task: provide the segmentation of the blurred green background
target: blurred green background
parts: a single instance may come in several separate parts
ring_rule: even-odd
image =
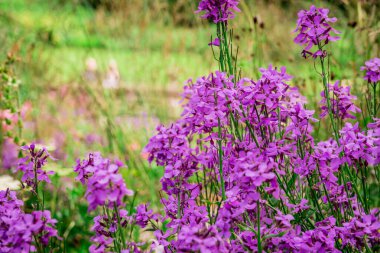
[[[4,62],[9,56],[16,60],[11,66],[12,72],[20,81],[20,102],[26,107],[22,138],[27,142],[36,141],[47,146],[58,161],[48,165],[59,173],[55,181],[58,190],[52,198],[52,206],[61,205],[70,207],[65,211],[58,211],[54,215],[64,221],[60,232],[65,233],[69,249],[86,250],[89,245],[80,243],[86,236],[81,226],[88,227],[91,220],[86,214],[86,207],[75,204],[82,198],[83,189],[72,181],[72,169],[77,158],[83,158],[91,151],[101,151],[105,156],[121,158],[129,167],[123,171],[128,187],[136,191],[139,202],[149,201],[158,209],[159,179],[163,171],[147,164],[143,150],[158,123],[168,124],[178,118],[181,112],[180,95],[184,83],[190,78],[195,79],[217,69],[217,64],[208,45],[216,29],[215,25],[199,18],[195,13],[199,1],[187,0],[0,0],[0,62]],[[304,60],[300,54],[301,48],[293,43],[297,14],[300,9],[309,8],[311,4],[330,8],[332,16],[337,17],[336,29],[341,31],[341,40],[328,46],[332,53],[330,60],[331,78],[353,86],[353,93],[360,97],[365,86],[360,68],[366,60],[379,55],[380,47],[380,4],[377,0],[357,1],[349,0],[325,1],[241,0],[240,5],[241,13],[230,23],[234,36],[234,50],[238,49],[238,66],[243,76],[258,78],[258,67],[285,66],[293,77],[292,85],[297,86],[308,99],[310,108],[317,108],[321,92],[320,76],[313,67],[313,59]],[[317,138],[326,138],[321,129]],[[84,221],[77,217],[88,217]],[[82,212],[76,213],[78,207]]]

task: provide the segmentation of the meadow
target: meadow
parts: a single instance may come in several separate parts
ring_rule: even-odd
[[[207,0],[197,1],[175,0],[51,0],[14,0],[0,2],[0,24],[1,121],[0,144],[2,157],[0,171],[0,252],[325,252],[378,252],[380,245],[379,197],[380,95],[379,79],[380,5],[375,1],[355,1]]]

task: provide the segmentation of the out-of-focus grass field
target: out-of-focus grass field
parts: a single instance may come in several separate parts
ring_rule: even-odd
[[[216,29],[214,25],[201,20],[194,12],[199,1],[181,0],[48,0],[0,0],[0,59],[2,63],[9,53],[18,59],[13,66],[14,72],[21,81],[21,101],[29,105],[24,122],[23,137],[26,141],[37,141],[47,145],[59,161],[50,164],[61,176],[70,178],[76,158],[83,158],[89,151],[101,151],[105,156],[118,157],[127,163],[128,169],[123,171],[128,187],[136,191],[139,199],[157,204],[158,199],[159,179],[163,171],[149,166],[142,151],[158,123],[168,124],[180,115],[180,93],[186,80],[206,75],[217,68],[208,44]],[[311,4],[330,8],[331,14],[339,19],[335,27],[341,31],[342,39],[332,45],[331,72],[333,78],[353,85],[353,93],[360,96],[364,82],[361,78],[360,68],[366,60],[379,55],[379,4],[375,1],[318,1],[242,0],[240,6],[242,11],[232,23],[235,40],[235,51],[238,46],[239,67],[243,76],[258,78],[258,67],[270,65],[285,66],[294,77],[292,85],[298,86],[309,101],[310,108],[316,108],[320,99],[320,76],[313,67],[312,59],[304,60],[300,54],[301,48],[293,43],[298,10],[308,8]],[[120,87],[115,90],[104,90],[101,84],[111,60],[116,61],[120,75]],[[99,81],[94,82],[85,81],[86,61],[92,57],[97,61]],[[84,189],[72,189],[66,201],[72,204]],[[65,179],[59,184],[60,190],[70,186],[71,181],[65,185]],[[324,139],[323,126],[319,126],[319,138]],[[74,240],[81,240],[74,232]]]

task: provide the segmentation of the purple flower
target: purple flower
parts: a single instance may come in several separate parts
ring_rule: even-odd
[[[91,240],[93,244],[90,246],[89,251],[91,253],[102,253],[107,252],[106,249],[111,247],[112,243],[113,243],[113,239],[112,237],[108,237],[103,235],[98,235],[100,236],[95,236],[91,238]]]
[[[305,210],[309,209],[309,206],[307,205],[308,201],[307,199],[301,199],[300,203],[299,204],[295,204],[287,203],[287,206],[292,209],[292,213],[299,213]]]
[[[132,226],[136,222],[133,216],[128,216],[128,212],[124,209],[120,209],[110,215],[99,215],[94,218],[94,225],[91,229],[95,234],[90,240],[92,244],[89,249],[90,253],[94,253],[113,252],[118,249],[115,248],[114,240],[119,241],[116,243],[122,243],[117,239],[117,235],[123,230],[127,229],[127,226]],[[141,252],[138,247],[142,245],[140,243],[130,242],[125,242],[127,249],[121,249],[121,253],[134,252]]]
[[[271,67],[260,69],[262,75],[258,82],[243,77],[239,81],[223,72],[216,72],[193,81],[189,80],[183,96],[184,109],[180,119],[169,127],[159,126],[145,149],[149,156],[149,162],[153,161],[165,170],[161,181],[163,190],[168,196],[160,200],[164,207],[165,215],[161,220],[165,225],[165,232],[156,228],[154,247],[167,251],[188,252],[235,252],[256,251],[259,243],[257,233],[260,228],[263,252],[339,252],[340,243],[351,244],[344,242],[342,232],[344,222],[352,218],[350,213],[343,213],[351,207],[355,216],[365,211],[353,192],[353,182],[342,183],[338,180],[342,165],[346,163],[352,168],[374,165],[378,162],[380,136],[378,120],[368,125],[369,131],[361,132],[358,126],[347,123],[340,133],[340,141],[330,140],[316,143],[312,135],[311,122],[316,121],[313,111],[306,109],[306,99],[294,88],[286,83],[292,79],[284,67],[279,69]],[[351,113],[359,110],[353,103],[354,98],[347,87],[339,87],[337,83],[332,87],[332,105],[336,108],[334,112],[342,119],[352,117]],[[367,245],[375,245],[377,218],[367,218],[359,223],[368,233],[359,232],[356,238],[344,239],[362,241],[368,236]],[[136,223],[143,228],[148,225],[154,214],[146,205],[139,205],[135,217]],[[318,198],[318,210],[315,201],[311,201],[308,190],[312,190]],[[331,209],[342,214],[337,223],[332,215]],[[321,215],[328,218],[321,220]]]
[[[17,166],[18,162],[18,146],[9,138],[4,138],[4,141],[1,148],[1,155],[2,159],[1,164],[3,169],[9,169],[14,168]]]
[[[350,221],[343,223],[343,227],[338,228],[339,234],[342,241],[343,246],[349,246],[353,247],[357,249],[364,250],[366,244],[370,247],[377,245],[379,245],[380,239],[380,229],[379,210],[374,208],[369,214],[356,217],[352,218]]]
[[[164,166],[169,164],[173,164],[184,157],[190,155],[188,154],[192,151],[190,150],[187,138],[188,131],[185,130],[179,123],[173,124],[169,127],[165,127],[161,125],[156,128],[157,134],[151,138],[148,144],[144,149],[149,155],[148,160],[150,163],[154,160],[158,166]],[[170,177],[178,173],[175,169],[172,173],[165,176]]]
[[[330,23],[333,23],[337,21],[337,19],[328,17],[329,9],[317,8],[311,5],[310,10],[301,10],[298,14],[297,27],[294,31],[299,33],[294,40],[294,42],[302,46],[305,46],[301,54],[305,57],[312,55],[314,58],[319,57],[325,57],[325,52],[321,51],[323,47],[331,41],[335,41],[339,39],[339,37],[330,35],[333,33],[339,34],[338,31],[331,27]],[[310,51],[314,45],[319,48],[314,52]]]
[[[153,213],[153,210],[148,210],[148,204],[140,204],[136,209],[137,211],[135,216],[136,224],[140,226],[141,228],[145,228],[150,220],[153,220],[158,221],[159,217],[159,215]]]
[[[122,165],[122,163],[117,161],[114,163],[107,159],[102,158],[98,152],[94,154],[90,154],[88,160],[78,161],[74,171],[78,173],[77,179],[87,186],[86,197],[89,204],[89,211],[96,209],[99,206],[107,206],[111,208],[115,206],[122,206],[124,197],[133,195],[133,191],[127,189],[124,181],[122,177],[119,173],[119,169]]]
[[[291,109],[286,109],[284,110],[284,114],[288,116],[290,118],[290,122],[286,128],[284,133],[290,133],[292,138],[299,139],[306,137],[309,140],[313,138],[309,135],[312,131],[312,127],[310,123],[312,122],[316,122],[317,121],[314,117],[313,119],[314,111],[312,110],[306,110],[304,105],[297,103],[297,104],[290,108]]]
[[[361,69],[362,71],[366,71],[366,75],[364,76],[364,80],[366,80],[371,83],[377,83],[380,79],[380,58],[375,57],[375,58],[372,59],[365,62],[365,66],[362,66]]]
[[[379,153],[379,146],[374,144],[379,141],[378,137],[371,135],[372,131],[370,131],[368,135],[361,131],[357,122],[354,126],[350,123],[346,123],[340,132],[341,137],[339,141],[342,149],[344,153],[342,160],[350,165],[356,166],[356,165],[366,161],[370,165],[376,165],[376,163],[379,159],[378,155]]]
[[[369,124],[368,125],[369,130],[367,133],[367,137],[371,139],[372,139],[373,143],[372,151],[373,153],[373,157],[375,158],[373,162],[374,165],[380,164],[380,119],[376,118],[374,118],[374,122]]]
[[[357,118],[353,115],[356,113],[360,113],[362,111],[353,103],[358,97],[351,95],[350,90],[350,86],[339,86],[339,81],[335,81],[334,85],[329,84],[329,92],[331,93],[330,97],[330,101],[332,112],[334,116],[342,120],[347,119],[353,119]],[[320,117],[323,118],[328,114],[328,108],[325,93],[323,90],[321,93],[322,99],[320,103],[322,112]]]
[[[229,252],[227,242],[221,238],[215,226],[209,226],[201,224],[197,226],[183,226],[178,236],[178,240],[172,244],[178,252]]]
[[[232,19],[236,16],[234,12],[240,12],[239,8],[237,7],[239,3],[239,0],[201,0],[199,4],[198,9],[195,13],[200,13],[200,12],[204,13],[201,17],[201,18],[208,19],[212,20],[215,23],[229,21],[227,20]]]
[[[186,131],[182,130],[183,134],[194,133],[211,133],[214,127],[218,127],[218,121],[220,121],[223,126],[227,125],[231,111],[240,111],[238,99],[238,92],[233,81],[233,76],[229,76],[223,72],[216,71],[205,77],[198,78],[196,82],[189,81],[182,96],[187,103],[185,103],[183,112],[180,122],[185,126],[180,128],[186,129]]]
[[[220,45],[220,39],[219,38],[215,38],[215,39],[207,45],[212,46],[214,46],[219,47]]]
[[[343,163],[340,157],[340,153],[342,149],[338,146],[336,141],[332,139],[327,140],[329,141],[320,142],[314,147],[315,151],[313,156],[315,164],[319,166],[319,170],[322,181],[327,187],[329,189],[330,186],[336,186],[338,179],[336,175],[339,169],[341,164]]]
[[[56,220],[51,218],[50,211],[47,210],[43,211],[35,211],[30,214],[24,213],[21,208],[23,204],[23,202],[17,199],[15,192],[6,190],[8,191],[0,191],[0,252],[26,252],[35,251],[37,243],[44,246],[48,245],[51,238],[55,238],[60,239],[55,228]]]
[[[293,220],[294,220],[294,218],[293,216],[289,214],[285,215],[283,213],[279,212],[275,217],[275,219],[277,223],[277,227],[280,228],[290,228],[292,227],[290,222]]]
[[[40,149],[36,148],[35,144],[31,144],[30,146],[24,146],[20,149],[29,153],[25,157],[20,159],[17,170],[23,172],[23,175],[21,180],[29,186],[34,190],[36,189],[36,181],[38,185],[38,183],[44,181],[50,183],[49,175],[55,174],[53,171],[48,171],[43,170],[43,166],[47,163],[47,159],[52,158],[45,147]],[[34,177],[37,175],[37,178]]]

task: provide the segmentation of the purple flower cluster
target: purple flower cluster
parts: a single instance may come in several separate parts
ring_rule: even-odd
[[[364,79],[371,83],[377,83],[380,79],[380,58],[375,57],[375,58],[369,60],[365,62],[365,66],[361,67],[362,72],[363,71],[366,71],[366,73],[364,77]]]
[[[131,252],[140,252],[139,247],[140,245],[133,242],[126,242],[123,235],[128,226],[132,226],[137,223],[135,216],[128,216],[128,212],[124,208],[126,205],[124,201],[126,196],[133,196],[133,191],[127,189],[123,178],[119,171],[123,164],[119,161],[112,162],[108,159],[104,158],[98,153],[90,153],[89,158],[82,161],[78,160],[74,170],[79,175],[75,178],[88,187],[85,194],[89,206],[88,211],[98,210],[102,213],[94,218],[94,225],[91,230],[96,233],[91,239],[91,244],[89,251],[92,253],[115,252],[116,251],[124,253]]]
[[[35,191],[38,183],[44,181],[50,183],[49,175],[55,174],[53,171],[47,171],[43,170],[43,166],[47,163],[48,158],[53,159],[45,148],[38,149],[33,143],[29,146],[23,146],[21,149],[29,154],[19,160],[17,171],[22,171],[23,175],[21,180],[29,186]]]
[[[122,209],[118,211],[119,218],[114,214],[111,218],[106,215],[99,215],[94,218],[94,225],[91,230],[95,232],[95,235],[91,239],[92,244],[89,249],[90,253],[101,253],[106,252],[113,247],[114,237],[118,230],[118,219],[120,219],[120,224],[122,228],[126,228],[126,226],[132,222],[132,217],[128,216],[128,212]]]
[[[47,246],[52,238],[58,238],[57,231],[55,228],[56,220],[51,218],[50,211],[35,211],[30,214],[24,213],[22,209],[23,204],[22,200],[18,200],[15,192],[7,190],[8,191],[0,191],[0,252],[33,252],[37,250],[37,246]]]
[[[337,18],[328,18],[329,11],[328,9],[318,8],[311,6],[310,10],[303,10],[299,11],[298,15],[297,26],[295,30],[298,34],[294,40],[294,42],[304,47],[302,54],[305,58],[311,55],[315,58],[318,57],[325,57],[325,52],[321,49],[330,42],[338,40],[340,38],[337,36],[332,36],[331,33],[339,34],[340,32],[331,27],[330,23],[333,23],[337,21]],[[311,50],[314,45],[318,47],[317,51],[313,52]]]
[[[167,223],[165,232],[156,228],[155,234],[158,245],[172,251],[229,252],[255,251],[260,247],[267,252],[340,252],[337,245],[359,249],[376,244],[378,232],[374,230],[379,221],[378,213],[373,210],[368,218],[371,229],[360,226],[353,240],[351,232],[345,232],[346,228],[354,229],[358,215],[366,213],[352,186],[353,182],[341,182],[338,178],[346,164],[358,170],[379,164],[379,121],[369,125],[370,130],[363,131],[347,122],[341,131],[339,142],[332,139],[316,143],[311,134],[314,112],[306,109],[306,101],[297,90],[286,83],[292,79],[285,68],[277,69],[269,65],[268,69],[260,69],[262,76],[256,81],[245,78],[235,81],[233,77],[221,72],[216,72],[188,83],[183,94],[184,108],[181,118],[169,127],[159,126],[156,135],[152,137],[145,150],[149,155],[149,161],[165,168],[161,184],[168,197],[162,199],[165,213],[162,222]],[[331,86],[334,116],[342,121],[354,117],[350,114],[361,111],[352,103],[356,98],[350,94],[349,88],[336,85]],[[142,228],[148,225],[153,213],[141,205],[138,209],[138,223]],[[309,187],[317,193],[310,196],[302,190]],[[349,215],[344,213],[353,206],[355,210]],[[332,216],[331,207],[334,215],[346,215],[344,219]],[[273,205],[280,201],[282,205]],[[222,193],[225,189],[225,200]],[[316,196],[323,201],[315,200]],[[314,212],[316,216],[309,216]],[[258,230],[261,236],[259,241]]]
[[[342,120],[347,119],[353,119],[357,118],[353,115],[356,113],[360,113],[362,111],[353,103],[358,97],[351,95],[350,90],[350,86],[339,86],[339,81],[335,81],[334,85],[329,85],[329,92],[332,93],[329,97],[331,105],[331,110],[335,117]],[[326,96],[324,91],[321,92],[322,101],[320,102],[321,106],[321,118],[324,118],[329,113]]]
[[[344,154],[343,161],[351,165],[358,165],[363,163],[375,166],[379,163],[379,159],[380,151],[379,146],[380,136],[372,131],[366,133],[360,130],[358,123],[353,125],[347,122],[340,132],[341,136],[340,141],[340,145]],[[377,133],[380,128],[376,127],[374,129]],[[369,127],[374,127],[374,124],[370,124]]]
[[[373,145],[374,146],[373,151],[373,157],[375,157],[374,161],[374,164],[380,164],[380,120],[379,118],[375,118],[373,123],[368,124],[369,132],[368,130],[367,136],[373,139]]]
[[[233,19],[235,16],[234,12],[240,12],[239,8],[237,7],[239,3],[239,0],[201,0],[199,4],[198,9],[195,13],[199,13],[201,12],[205,14],[202,17],[202,18],[211,20],[215,23],[224,22],[228,21],[229,19]]]
[[[127,188],[125,183],[118,169],[124,165],[118,161],[112,164],[110,160],[104,158],[98,153],[90,153],[88,160],[78,161],[74,171],[79,175],[75,178],[83,184],[87,186],[86,197],[89,204],[89,211],[94,210],[99,206],[107,206],[111,208],[122,206],[124,197],[133,195],[133,192]]]
[[[135,219],[135,223],[142,228],[144,228],[148,225],[149,221],[153,221],[158,222],[158,221],[161,217],[157,214],[156,215],[153,211],[148,209],[149,205],[147,204],[140,204],[136,209],[136,213],[134,217]]]

